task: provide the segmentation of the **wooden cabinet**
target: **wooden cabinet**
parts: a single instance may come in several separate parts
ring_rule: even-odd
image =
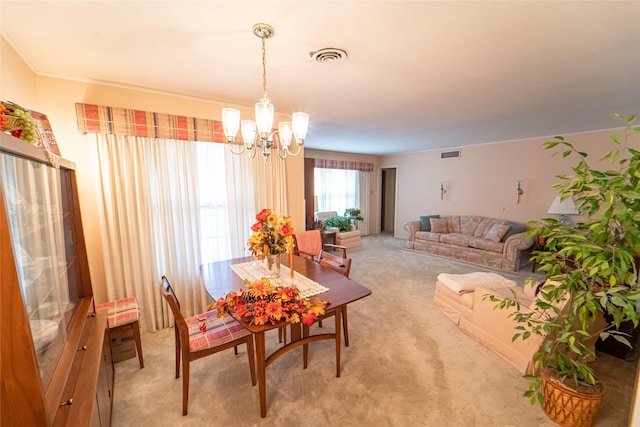
[[[62,159],[52,161],[45,152],[5,133],[0,134],[0,322],[0,426],[66,426],[110,425],[113,372],[105,313],[95,311],[79,207],[74,164]]]

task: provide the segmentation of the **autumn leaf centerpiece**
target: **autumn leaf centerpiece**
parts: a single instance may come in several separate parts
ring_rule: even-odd
[[[300,298],[297,286],[276,287],[268,279],[264,278],[253,281],[245,280],[245,288],[235,292],[231,292],[216,301],[212,306],[218,310],[218,317],[223,317],[227,314],[231,314],[251,324],[260,326],[269,323],[273,325],[281,321],[285,321],[289,323],[302,323],[310,327],[319,317],[325,313],[325,308],[329,306],[330,302],[321,300],[317,297]]]

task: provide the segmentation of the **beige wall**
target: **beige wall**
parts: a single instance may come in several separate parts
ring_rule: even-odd
[[[380,165],[397,165],[398,192],[395,233],[396,237],[407,237],[402,225],[409,221],[417,220],[420,215],[433,214],[470,214],[501,218],[524,222],[550,216],[546,212],[558,192],[550,186],[559,181],[555,175],[572,173],[571,168],[577,161],[575,157],[552,156],[555,150],[545,150],[543,143],[552,138],[543,137],[525,140],[461,147],[461,158],[439,159],[440,150],[382,157]],[[615,133],[622,135],[622,129],[564,135],[567,140],[583,151],[589,153],[589,160],[597,161],[612,145],[608,143],[610,134]],[[519,180],[524,192],[518,204],[516,187]],[[440,185],[443,181],[446,191],[443,201],[440,198]],[[634,134],[636,145],[640,138]]]
[[[105,301],[106,297],[103,259],[99,218],[96,210],[99,185],[96,154],[84,135],[79,133],[76,125],[75,102],[89,103],[211,119],[221,120],[221,104],[206,100],[174,96],[156,92],[67,80],[35,75],[30,68],[5,41],[1,39],[2,59],[0,69],[0,99],[13,101],[25,107],[46,114],[50,122],[62,156],[75,163],[78,180],[80,201],[91,274],[96,300]],[[287,158],[287,195],[289,207],[288,212],[294,219],[294,226],[304,228],[303,180],[294,178],[303,176],[304,165],[303,155]],[[244,108],[241,114],[246,117],[253,114],[252,108]]]

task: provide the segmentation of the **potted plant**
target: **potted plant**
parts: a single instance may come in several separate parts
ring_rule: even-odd
[[[561,425],[591,425],[605,391],[589,363],[595,358],[594,344],[596,339],[614,339],[629,345],[627,337],[618,330],[623,322],[632,322],[635,328],[640,317],[637,311],[637,303],[640,298],[638,286],[638,262],[640,256],[640,147],[637,137],[633,143],[637,149],[628,146],[630,133],[640,133],[640,127],[634,125],[635,115],[627,119],[625,137],[611,136],[613,147],[601,160],[612,163],[612,168],[604,171],[595,169],[587,162],[587,154],[578,150],[561,136],[545,143],[547,149],[561,148],[562,157],[577,156],[578,163],[572,168],[574,174],[557,176],[562,181],[554,185],[563,200],[572,197],[584,221],[571,226],[553,218],[530,222],[532,237],[538,235],[545,239],[545,249],[533,252],[533,258],[548,280],[537,295],[534,310],[529,310],[514,297],[505,299],[491,298],[499,303],[499,308],[516,307],[512,315],[518,324],[513,339],[528,339],[533,333],[545,337],[543,344],[533,358],[536,374],[526,376],[532,381],[526,394],[534,405],[538,401],[549,417]]]
[[[338,231],[346,232],[351,230],[352,223],[350,218],[342,216],[333,216],[324,220],[324,227],[329,228],[331,227],[340,229]]]
[[[360,211],[361,212],[359,208],[349,208],[345,210],[344,216],[356,221],[362,221],[365,219],[360,215]]]

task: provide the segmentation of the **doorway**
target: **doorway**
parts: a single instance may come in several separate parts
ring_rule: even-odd
[[[381,174],[381,188],[380,221],[380,229],[381,233],[387,233],[394,234],[396,202],[396,190],[397,168],[395,167],[380,168]]]

